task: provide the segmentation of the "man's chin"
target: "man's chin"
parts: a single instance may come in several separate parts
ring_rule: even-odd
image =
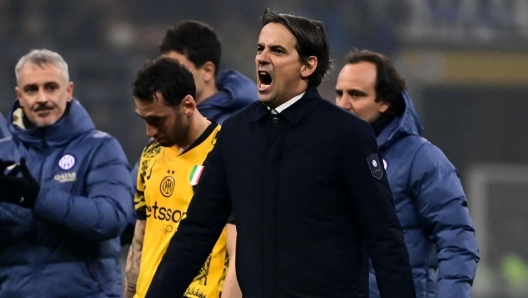
[[[271,95],[267,94],[264,95],[260,93],[258,98],[261,103],[268,105],[274,102],[274,98]]]
[[[165,139],[161,139],[163,140],[155,140],[159,143],[158,144],[164,147],[170,147],[175,146],[175,144]]]
[[[57,119],[37,119],[34,121],[32,121],[34,125],[41,128],[50,126],[56,123],[57,121]]]

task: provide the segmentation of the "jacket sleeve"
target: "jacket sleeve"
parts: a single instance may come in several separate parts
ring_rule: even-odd
[[[366,244],[369,256],[374,267],[381,297],[415,297],[415,292],[408,252],[404,240],[402,229],[397,217],[391,191],[378,149],[372,129],[366,122],[361,122],[355,131],[348,131],[349,137],[343,153],[345,179],[355,218]],[[382,175],[375,175],[382,171]]]
[[[83,196],[75,196],[65,191],[49,188],[44,185],[41,189],[33,210],[34,215],[38,218],[59,224],[83,237],[97,241],[102,241],[118,237],[125,227],[132,211],[132,182],[130,176],[129,166],[122,148],[114,138],[106,136],[101,145],[92,155],[88,170],[83,176],[76,179],[84,179],[85,187]]]
[[[190,203],[187,213],[187,217],[181,221],[177,231],[170,240],[169,245],[156,271],[147,293],[146,298],[173,297],[182,297],[187,288],[197,274],[209,255],[225,226],[231,211],[231,203],[225,171],[222,158],[222,129],[218,134],[217,143],[209,154],[204,164],[204,169],[194,195]]]
[[[467,201],[457,171],[440,149],[427,141],[418,151],[412,163],[410,181],[412,190],[416,199],[416,203],[430,241],[436,245],[438,265],[438,273],[436,297],[471,297],[471,287],[475,274],[477,264],[479,260],[478,247],[474,229],[467,206]]]
[[[6,120],[3,115],[0,114],[0,139],[4,138],[11,135],[9,131],[8,125]]]

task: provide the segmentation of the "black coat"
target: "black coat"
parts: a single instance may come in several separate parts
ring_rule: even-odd
[[[186,219],[182,221],[161,262],[146,297],[180,297],[204,262],[221,232],[232,209],[235,215],[238,233],[236,263],[238,280],[245,298],[276,297],[368,297],[368,253],[374,264],[382,297],[415,297],[408,255],[400,225],[395,213],[391,191],[382,166],[373,131],[367,123],[322,99],[316,89],[309,89],[301,99],[278,115],[274,115],[259,101],[227,119],[218,135],[217,143],[207,159],[202,177],[189,207]]]

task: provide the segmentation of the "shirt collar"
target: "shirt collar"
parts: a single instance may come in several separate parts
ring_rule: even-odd
[[[277,113],[281,113],[282,112],[289,107],[302,98],[302,96],[307,92],[305,91],[300,94],[285,102],[274,109]],[[269,110],[273,110],[272,109],[268,107]]]
[[[287,107],[290,107],[287,109],[282,109],[282,113],[279,115],[293,125],[295,125],[301,121],[307,113],[313,109],[322,98],[320,96],[316,88],[310,88],[298,96],[297,96],[288,101],[291,102]],[[255,104],[250,120],[253,122],[258,121],[266,115],[270,115],[270,109],[262,103],[258,102],[258,104]],[[298,104],[293,105],[296,101]]]

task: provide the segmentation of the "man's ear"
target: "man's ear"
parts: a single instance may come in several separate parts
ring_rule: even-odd
[[[379,109],[379,110],[380,113],[384,113],[389,109],[390,105],[390,103],[388,102],[382,101],[382,103]]]
[[[216,66],[215,66],[213,62],[209,61],[207,61],[200,67],[200,71],[203,81],[206,82],[214,81],[215,77]]]
[[[67,89],[66,90],[68,94],[68,98],[67,102],[71,102],[73,98],[74,83],[70,81],[67,86]]]
[[[22,95],[20,88],[17,86],[15,88],[15,92],[18,99],[20,99]]]
[[[183,115],[189,116],[193,114],[196,109],[196,103],[194,98],[190,95],[186,95],[182,100],[180,104],[180,109]]]
[[[302,78],[306,78],[313,74],[313,73],[316,69],[318,65],[318,62],[317,57],[313,56],[309,56],[307,60],[301,67],[301,76]]]

